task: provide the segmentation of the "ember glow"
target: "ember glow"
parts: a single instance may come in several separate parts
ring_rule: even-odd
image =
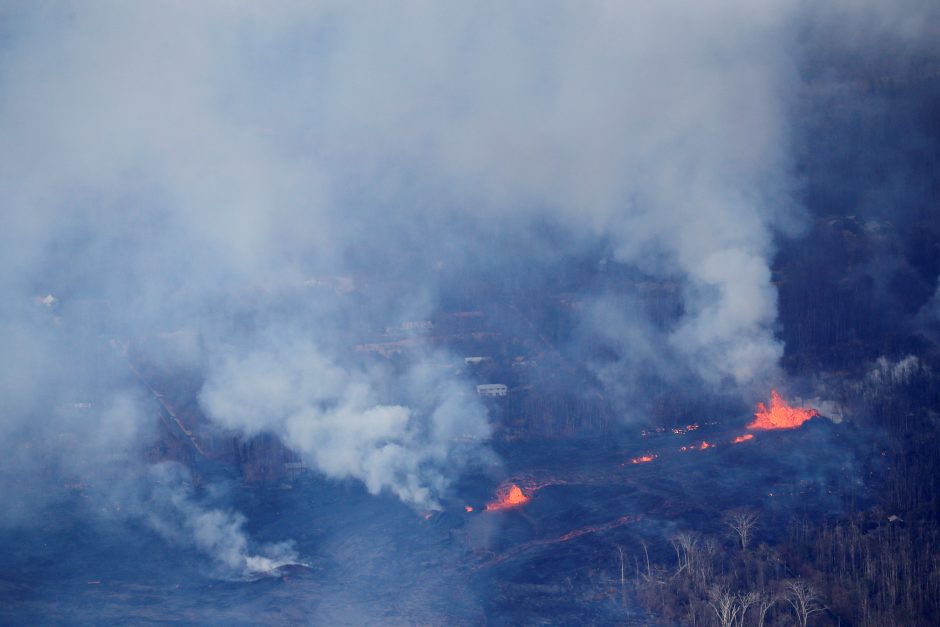
[[[464,508],[467,513],[470,513],[474,511],[474,507],[468,505]]]
[[[521,506],[529,501],[530,497],[525,495],[519,486],[515,484],[510,484],[507,486],[501,486],[497,493],[497,500],[486,505],[485,511],[497,511]]]
[[[744,434],[733,439],[732,443],[737,444],[745,442],[753,439],[753,434]]]
[[[633,458],[631,461],[632,464],[638,464],[651,462],[659,456],[655,454],[649,454],[642,456]]]
[[[703,441],[698,445],[681,446],[679,450],[683,452],[694,450],[705,450],[714,447],[714,445],[706,441]]]
[[[754,421],[747,425],[747,429],[756,430],[796,429],[819,413],[814,409],[808,408],[797,408],[789,406],[776,391],[771,390],[771,404],[769,410],[762,402],[758,403]]]

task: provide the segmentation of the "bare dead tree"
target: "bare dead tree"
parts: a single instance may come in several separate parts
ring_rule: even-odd
[[[650,580],[652,578],[651,567],[649,558],[648,549],[647,545],[645,541],[641,541],[641,545],[643,546],[646,562],[647,570],[647,580]]]
[[[691,569],[691,561],[695,551],[698,540],[698,536],[693,532],[680,532],[677,536],[680,545],[685,553],[687,566]]]
[[[785,584],[785,598],[796,614],[798,622],[801,627],[807,627],[809,618],[814,614],[822,612],[824,608],[820,601],[819,595],[815,588],[810,584],[801,579],[788,580]]]
[[[704,588],[707,582],[712,580],[714,572],[714,558],[718,552],[718,544],[714,537],[710,536],[705,536],[696,550],[696,566],[693,579],[697,584]]]
[[[767,592],[762,592],[758,594],[757,606],[758,614],[757,627],[764,627],[768,611],[775,605],[778,600],[777,595]]]
[[[684,570],[685,566],[680,550],[680,546],[676,535],[669,539],[676,554],[677,561],[676,566],[676,570],[673,577],[677,576]]]
[[[738,603],[737,595],[724,588],[713,586],[708,590],[708,604],[714,611],[718,619],[718,623],[720,627],[734,627],[737,616],[740,610]]]
[[[693,559],[698,541],[698,537],[695,533],[682,531],[678,533],[670,539],[677,556],[677,568],[674,577],[679,575],[685,569],[688,575],[692,577]]]
[[[625,585],[625,555],[622,547],[618,545],[617,548],[619,553],[620,561],[620,583],[622,590]]]
[[[759,517],[755,513],[745,511],[732,514],[726,522],[728,526],[738,537],[742,550],[746,551],[749,543],[751,539],[753,530],[756,526]]]
[[[744,593],[738,593],[737,598],[737,602],[740,609],[739,610],[735,623],[736,627],[742,627],[744,626],[746,614],[749,608],[757,604],[759,597],[758,593],[751,591]]]

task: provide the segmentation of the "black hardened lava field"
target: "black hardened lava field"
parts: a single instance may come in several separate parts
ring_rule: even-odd
[[[940,622],[940,8],[929,2],[528,2],[491,3],[143,2],[0,2],[0,399],[0,625],[594,625],[722,627],[927,627]]]

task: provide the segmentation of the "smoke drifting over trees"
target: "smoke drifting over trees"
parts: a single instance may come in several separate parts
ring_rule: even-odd
[[[708,380],[745,383],[772,371],[783,348],[772,332],[777,300],[768,269],[774,228],[792,223],[783,100],[793,77],[785,46],[791,7],[728,2],[681,15],[673,7],[553,6],[530,31],[532,7],[394,9],[285,6],[265,12],[242,7],[129,7],[118,4],[7,9],[16,33],[6,40],[4,126],[8,224],[4,237],[5,288],[20,307],[49,292],[62,303],[60,315],[67,325],[85,324],[91,334],[145,335],[183,329],[203,338],[194,358],[207,365],[205,402],[213,419],[251,432],[269,427],[290,439],[308,430],[288,418],[305,406],[346,430],[340,461],[309,451],[327,473],[356,475],[372,488],[389,487],[416,503],[428,501],[430,487],[402,467],[427,462],[428,447],[442,449],[460,420],[474,436],[486,435],[486,420],[476,403],[413,414],[391,390],[397,387],[335,357],[336,327],[373,323],[358,309],[320,292],[310,304],[295,291],[309,277],[367,273],[374,279],[408,281],[387,302],[370,304],[389,318],[427,315],[441,282],[461,281],[476,272],[471,256],[485,256],[493,266],[522,261],[552,241],[540,241],[532,226],[548,221],[572,230],[562,249],[609,247],[615,259],[654,277],[681,279],[685,314],[655,342]],[[257,332],[232,319],[230,292],[252,290],[241,305]],[[35,307],[7,319],[14,325],[41,315]],[[493,235],[513,245],[508,253],[490,243]],[[253,365],[269,370],[266,380],[249,373]],[[394,443],[378,451],[372,440]]]
[[[837,3],[821,10],[801,1],[703,3],[470,3],[466,4],[224,3],[8,3],[0,8],[0,187],[3,197],[0,245],[2,439],[9,450],[0,461],[0,527],[29,526],[43,509],[37,475],[60,484],[127,470],[143,510],[174,511],[175,523],[152,523],[169,540],[195,546],[233,572],[259,571],[239,514],[161,492],[145,452],[154,436],[153,395],[126,362],[129,343],[153,367],[198,381],[198,408],[218,427],[243,437],[272,433],[313,470],[333,479],[354,479],[373,494],[391,493],[416,510],[439,509],[463,470],[496,459],[488,444],[495,422],[467,376],[448,366],[464,357],[446,348],[420,348],[386,364],[354,349],[385,328],[403,343],[421,334],[406,323],[428,320],[458,301],[468,285],[487,284],[509,302],[579,264],[669,287],[658,301],[612,289],[599,278],[577,295],[585,305],[563,350],[589,373],[616,414],[633,420],[656,388],[692,388],[745,401],[786,379],[785,336],[808,354],[827,343],[849,341],[853,332],[805,313],[808,297],[839,305],[866,299],[843,276],[864,276],[875,301],[927,344],[940,338],[940,261],[921,225],[932,218],[930,175],[913,167],[863,193],[811,174],[818,165],[838,162],[854,174],[885,171],[889,157],[845,155],[826,139],[834,126],[866,123],[891,104],[888,97],[859,98],[834,114],[825,106],[857,87],[843,70],[871,63],[893,77],[901,71],[877,52],[894,49],[901,65],[934,53],[936,18],[929,6]],[[899,234],[850,251],[851,272],[831,271],[827,236],[813,222],[857,204],[857,227],[870,235],[894,215]],[[893,149],[908,158],[936,151],[910,140],[922,117],[912,106]],[[797,294],[792,282],[817,276],[821,293]],[[263,565],[295,559],[282,547],[270,550]],[[867,130],[864,145],[881,145],[887,132]]]

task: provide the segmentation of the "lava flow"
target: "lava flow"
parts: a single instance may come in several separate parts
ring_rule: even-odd
[[[805,422],[818,415],[816,409],[793,407],[789,406],[776,391],[771,390],[771,405],[769,411],[763,402],[758,403],[754,421],[747,425],[747,429],[756,430],[792,429],[800,427]]]
[[[604,524],[576,529],[557,537],[548,539],[538,539],[515,545],[504,553],[478,565],[477,569],[487,568],[495,565],[505,560],[516,556],[534,547],[559,544],[590,534],[599,533],[641,520],[642,516],[627,515]]]
[[[513,508],[523,505],[529,501],[530,497],[525,495],[518,485],[514,484],[507,486],[502,486],[497,492],[497,500],[486,505],[485,511],[495,511]]]
[[[753,434],[744,434],[734,438],[732,441],[732,444],[737,444],[751,440],[754,438]]]

